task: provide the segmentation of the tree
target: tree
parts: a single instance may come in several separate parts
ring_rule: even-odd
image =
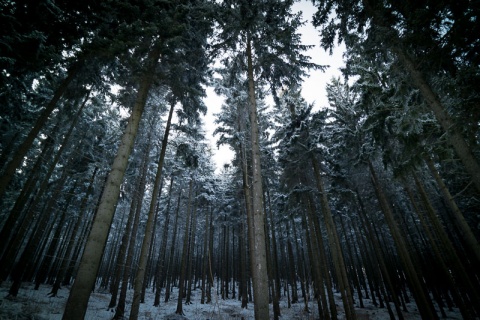
[[[280,2],[280,1],[241,2],[223,1],[222,6],[222,18],[218,20],[220,28],[219,40],[214,46],[214,50],[221,51],[231,50],[245,59],[239,67],[246,75],[248,87],[249,115],[250,124],[252,183],[251,191],[252,197],[252,230],[250,234],[253,238],[251,255],[253,268],[252,270],[255,300],[255,318],[264,319],[268,318],[268,292],[264,222],[263,187],[261,168],[261,159],[257,113],[256,81],[267,80],[275,96],[277,87],[283,84],[299,82],[305,68],[314,67],[302,53],[307,47],[299,44],[299,37],[296,33],[297,29],[301,24],[300,16],[292,14],[290,10],[293,1]]]

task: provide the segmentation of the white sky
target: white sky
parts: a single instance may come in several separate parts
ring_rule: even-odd
[[[303,17],[307,22],[299,31],[302,36],[302,41],[305,45],[316,45],[304,54],[311,56],[311,62],[321,65],[327,65],[331,66],[324,72],[318,71],[311,71],[308,78],[305,78],[302,87],[302,94],[305,100],[309,103],[315,103],[315,106],[319,108],[326,106],[328,102],[325,88],[327,83],[334,77],[338,77],[341,73],[339,69],[344,66],[342,55],[344,51],[344,46],[335,49],[332,56],[319,47],[320,39],[318,30],[313,27],[311,23],[311,18],[316,10],[310,1],[304,0],[299,3],[295,3],[293,7],[294,12],[301,10],[303,13]],[[204,100],[208,110],[206,117],[204,118],[205,124],[206,136],[211,142],[211,146],[213,154],[213,159],[219,172],[225,163],[229,163],[234,155],[227,145],[217,149],[216,144],[217,137],[212,136],[215,129],[214,118],[214,114],[219,112],[223,102],[223,98],[215,94],[213,88],[207,88],[207,95]]]

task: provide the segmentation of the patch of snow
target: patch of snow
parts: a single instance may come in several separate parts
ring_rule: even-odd
[[[168,301],[165,305],[163,298],[159,307],[153,307],[154,295],[151,289],[147,289],[145,301],[140,307],[139,320],[204,320],[208,319],[213,320],[235,319],[254,320],[253,304],[249,303],[247,309],[242,309],[238,298],[222,300],[220,295],[213,295],[211,304],[200,304],[200,289],[192,291],[192,303],[183,305],[184,316],[175,314],[178,292],[175,287]],[[69,293],[69,287],[63,287],[59,292],[58,297],[48,297],[51,287],[47,285],[42,285],[39,290],[33,290],[33,283],[24,283],[21,288],[16,298],[7,298],[10,282],[4,282],[0,287],[0,320],[16,319],[21,320],[61,320],[63,312]],[[280,301],[281,319],[304,320],[319,319],[316,301],[311,299],[308,304],[310,312],[306,313],[304,309],[304,302],[300,301],[289,308],[286,296],[282,296]],[[97,291],[91,294],[85,320],[111,319],[115,313],[107,309],[110,298],[109,292]],[[364,299],[364,308],[355,308],[359,320],[367,319],[372,320],[378,320],[389,319],[387,309],[374,306],[370,300]],[[406,320],[420,320],[421,318],[413,302],[407,305],[409,312],[402,313]],[[340,296],[337,292],[335,296],[339,320],[344,319],[342,303]],[[125,318],[128,319],[133,292],[131,289],[127,296]],[[453,312],[446,310],[447,319],[463,319],[456,308]],[[273,309],[270,303],[270,314],[273,319]]]

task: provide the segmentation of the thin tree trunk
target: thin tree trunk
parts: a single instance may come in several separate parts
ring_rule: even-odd
[[[182,188],[179,188],[179,190],[176,209],[175,213],[175,217],[173,230],[172,241],[170,247],[169,261],[167,265],[166,276],[167,281],[165,293],[165,298],[164,302],[167,303],[170,297],[170,288],[173,271],[174,258],[175,254],[175,249],[177,245],[177,239],[178,221],[180,206],[182,192]]]
[[[268,229],[268,222],[267,225],[267,230],[271,230],[271,234],[269,237],[271,240],[271,251],[270,255],[272,263],[272,277],[274,281],[274,293],[273,302],[274,318],[277,319],[281,316],[279,303],[280,297],[280,278],[278,264],[276,230],[271,207],[269,188],[267,186],[266,190],[268,209],[265,210],[269,213],[271,226]]]
[[[206,289],[207,276],[208,258],[208,244],[210,220],[211,218],[213,209],[211,207],[208,211],[205,223],[204,235],[203,248],[202,260],[202,264],[201,295],[201,299],[200,303],[203,304],[205,303]]]
[[[185,279],[186,275],[188,247],[191,215],[191,209],[193,193],[193,178],[191,178],[189,185],[189,192],[187,208],[185,234],[184,234],[182,254],[179,283],[178,288],[178,292],[177,307],[175,313],[183,316],[183,305],[182,303],[184,287]]]
[[[55,257],[55,252],[60,240],[60,236],[64,226],[67,215],[66,211],[71,201],[78,183],[77,179],[67,193],[67,197],[66,202],[67,203],[66,207],[62,212],[60,217],[60,221],[57,223],[52,240],[51,241],[46,252],[43,256],[43,261],[41,262],[35,278],[35,285],[34,289],[38,291],[39,285],[43,283],[47,277],[48,270],[52,260],[52,257]]]
[[[76,221],[70,236],[67,247],[63,256],[62,260],[61,265],[57,274],[51,292],[48,294],[52,297],[56,297],[62,280],[63,280],[67,272],[70,258],[75,242],[75,238],[79,232],[80,228],[82,224],[82,217],[87,215],[84,213],[89,196],[92,194],[94,181],[99,167],[95,167],[95,168],[89,182],[89,185],[87,189],[86,194],[83,198],[79,208],[79,216]]]
[[[381,267],[380,268],[380,274],[388,287],[392,295],[397,314],[400,320],[404,320],[403,314],[400,308],[400,302],[386,265],[385,261],[384,256],[377,238],[375,236],[371,226],[368,222],[364,206],[359,194],[358,190],[356,190],[357,199],[359,203],[360,207],[360,220],[364,228],[367,232],[367,236],[370,240],[369,242],[374,251],[375,252],[370,255],[374,256],[370,259],[372,260],[370,265],[374,264],[372,269],[376,271],[378,270],[377,266]],[[383,287],[381,283],[380,285],[376,284],[381,292],[386,299],[387,295],[383,291]],[[387,301],[387,306],[391,320],[395,318],[390,310],[390,307]],[[372,291],[372,298],[374,302],[375,300],[375,295]],[[380,276],[373,280],[377,283]],[[370,287],[374,286],[373,285],[371,280],[371,282]],[[363,247],[366,247],[365,243]],[[375,302],[373,305],[377,305]],[[378,296],[381,298],[381,295]],[[358,224],[357,229],[358,231]]]
[[[160,192],[160,183],[162,179],[162,172],[168,141],[172,117],[176,102],[172,101],[171,104],[163,138],[161,150],[158,162],[156,175],[152,193],[152,197],[148,214],[145,232],[141,248],[140,259],[135,279],[133,300],[129,319],[133,320],[138,318],[141,294],[143,283],[145,280],[145,276],[148,258],[148,252],[152,239],[154,222],[155,210]]]
[[[170,210],[172,193],[173,189],[174,179],[174,175],[172,175],[171,178],[168,195],[167,201],[167,205],[165,211],[165,220],[164,229],[162,235],[162,239],[160,245],[160,249],[157,269],[155,277],[156,277],[156,286],[154,302],[154,306],[159,306],[160,302],[160,298],[164,277],[165,270],[164,270],[166,263],[165,264],[166,254],[167,242],[170,220]]]
[[[32,231],[25,247],[14,267],[11,276],[13,281],[8,294],[16,298],[25,270],[28,268],[34,253],[38,250],[41,238],[43,236],[51,217],[48,213],[52,211],[56,198],[51,198],[46,204],[45,208],[39,216],[37,221]],[[56,193],[60,193],[64,186],[67,180],[67,171],[65,169],[55,190]]]
[[[241,223],[239,240],[240,260],[240,292],[239,294],[241,298],[241,308],[247,308],[248,301],[247,284],[247,265],[246,258],[245,227],[245,222]]]
[[[152,85],[155,71],[160,55],[160,50],[156,48],[150,52],[147,61],[147,65],[139,86],[138,95],[116,156],[112,165],[112,169],[108,176],[105,188],[84,251],[76,278],[69,295],[63,316],[63,320],[82,320],[85,315],[90,294],[93,290],[97,273],[105,246],[120,191],[120,186],[122,182],[129,157],[131,153],[151,85]]]
[[[252,151],[252,163],[253,177],[252,181],[253,229],[254,246],[251,249],[251,255],[253,262],[252,279],[253,277],[254,311],[256,320],[262,320],[270,318],[269,317],[267,259],[266,252],[264,220],[263,201],[263,193],[261,167],[261,158],[259,140],[259,130],[258,125],[254,78],[253,71],[251,41],[250,34],[247,37],[247,49],[246,49],[248,69],[249,101],[249,106]]]
[[[194,254],[196,237],[197,215],[197,203],[195,200],[194,204],[192,220],[192,227],[190,228],[189,245],[190,249],[189,250],[189,254],[187,258],[188,264],[186,281],[187,281],[186,299],[185,304],[191,304],[191,298],[192,286],[193,276]],[[196,198],[196,196],[193,197]]]
[[[321,242],[318,239],[321,235],[318,223],[315,223],[316,218],[314,213],[313,202],[310,198],[310,195],[305,194],[303,197],[303,201],[306,209],[308,220],[304,213],[302,216],[302,223],[306,233],[307,249],[312,271],[312,276],[316,293],[318,312],[321,317],[328,320],[330,319],[327,306],[327,303],[324,292],[324,279],[322,273],[321,260],[325,261],[320,256],[323,251],[319,247]],[[330,306],[333,319],[336,319],[336,308],[334,302],[329,298]]]
[[[289,231],[289,227],[290,229],[288,222],[286,222],[286,226],[285,226],[287,237],[287,244],[288,260],[289,266],[288,271],[289,271],[288,275],[291,288],[291,303],[293,304],[298,302],[297,283],[296,278],[295,257],[294,259],[293,249],[291,241]]]
[[[323,181],[317,161],[313,155],[311,155],[311,161],[315,176],[316,184],[320,196],[320,200],[322,207],[322,212],[325,220],[325,224],[327,229],[327,233],[332,252],[334,266],[340,286],[340,290],[345,310],[346,319],[356,319],[355,315],[353,299],[351,290],[347,275],[346,268],[338,235],[328,201]]]
[[[134,216],[131,232],[128,236],[129,240],[128,249],[125,263],[123,267],[123,273],[121,283],[121,287],[117,307],[113,319],[124,319],[125,308],[126,304],[126,297],[128,286],[128,282],[129,278],[132,273],[132,263],[134,260],[136,239],[140,220],[144,191],[147,172],[146,170],[143,175],[138,178],[138,182],[136,184],[136,188],[135,196],[132,200],[130,211],[129,215]]]

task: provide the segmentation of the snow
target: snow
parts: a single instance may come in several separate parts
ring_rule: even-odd
[[[153,307],[154,294],[147,289],[146,298],[146,303],[141,304],[139,319],[146,320],[169,319],[173,320],[188,319],[209,319],[213,320],[228,319],[254,319],[253,303],[248,303],[248,309],[242,309],[239,299],[230,299],[222,300],[220,295],[213,295],[211,304],[200,304],[200,289],[192,291],[192,304],[183,305],[184,316],[175,315],[178,294],[175,287],[170,300],[166,305],[162,299],[159,307]],[[46,295],[50,292],[50,286],[44,285],[38,290],[33,290],[33,283],[24,283],[17,297],[12,299],[7,297],[10,283],[5,281],[0,287],[0,320],[9,320],[13,319],[24,320],[60,320],[68,297],[68,288],[61,288],[58,297],[51,298]],[[115,313],[106,309],[110,300],[110,293],[98,291],[91,295],[85,320],[111,319]],[[309,302],[310,313],[303,312],[304,304],[302,300],[288,308],[286,299],[283,295],[280,304],[282,319],[295,319],[302,320],[319,319],[315,300]],[[365,319],[376,320],[389,319],[386,308],[380,309],[372,305],[370,300],[364,299],[365,308],[355,308],[359,320]],[[412,302],[408,307],[409,312],[403,314],[406,320],[417,320],[421,318],[417,311],[415,306]],[[335,294],[336,302],[340,319],[344,319],[340,294]],[[447,312],[447,319],[463,319],[456,309],[455,311]],[[127,298],[126,318],[127,320],[133,291],[129,291]],[[273,317],[272,304],[270,304],[271,319]]]

